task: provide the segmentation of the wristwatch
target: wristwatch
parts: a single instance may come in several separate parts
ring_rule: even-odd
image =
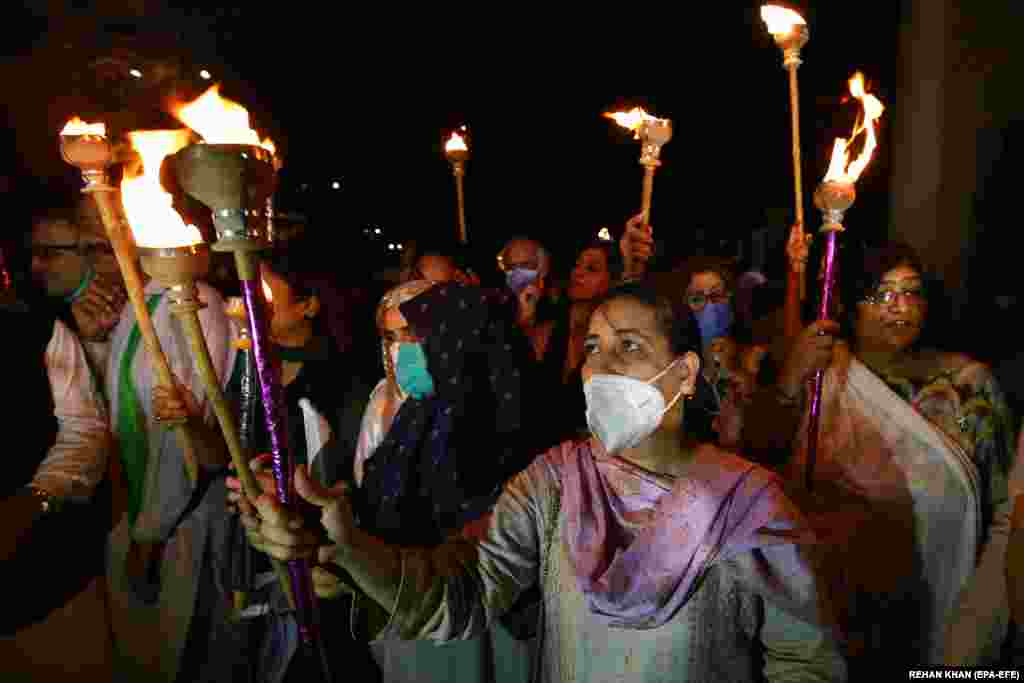
[[[27,487],[34,500],[38,503],[40,516],[48,516],[56,512],[60,507],[58,498],[42,488],[34,485],[31,485]]]

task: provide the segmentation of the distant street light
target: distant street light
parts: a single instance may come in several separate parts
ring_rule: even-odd
[[[141,79],[143,75],[141,71],[134,68],[129,71],[129,74],[133,77],[137,79]]]
[[[212,76],[210,72],[206,69],[202,69],[199,73],[201,79],[206,80],[210,80]]]

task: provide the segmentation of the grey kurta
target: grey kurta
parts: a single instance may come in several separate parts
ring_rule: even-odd
[[[533,679],[545,683],[624,681],[647,683],[693,681],[843,681],[847,670],[834,640],[819,627],[796,618],[785,609],[795,595],[806,595],[815,582],[806,564],[796,573],[779,571],[782,563],[792,563],[793,546],[784,545],[745,554],[713,565],[694,595],[665,626],[647,630],[613,629],[592,616],[579,589],[564,536],[565,514],[560,510],[561,490],[558,474],[545,458],[540,458],[508,484],[497,505],[486,537],[479,545],[459,540],[434,549],[403,549],[403,578],[392,619],[379,637],[448,640],[478,635],[510,606],[521,592],[539,580],[544,598],[538,666]]]

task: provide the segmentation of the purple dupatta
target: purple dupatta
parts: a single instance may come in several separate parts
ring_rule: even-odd
[[[647,629],[662,626],[678,612],[698,588],[704,572],[716,562],[749,551],[774,545],[814,542],[796,507],[784,496],[779,478],[761,467],[710,446],[700,447],[683,477],[675,478],[650,472],[616,456],[608,456],[598,442],[593,440],[553,450],[548,457],[560,474],[562,485],[562,509],[565,515],[565,540],[580,588],[593,615],[613,627]]]

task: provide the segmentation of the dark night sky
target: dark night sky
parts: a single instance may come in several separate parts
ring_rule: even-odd
[[[528,232],[566,251],[605,224],[615,231],[638,206],[641,174],[638,143],[600,114],[611,109],[639,105],[674,122],[674,139],[665,147],[655,184],[653,220],[658,237],[677,253],[687,249],[699,229],[731,239],[761,225],[766,207],[787,208],[786,221],[792,213],[788,99],[781,55],[759,22],[757,2],[713,2],[692,18],[689,32],[680,17],[672,20],[671,33],[649,37],[655,49],[641,47],[644,16],[620,11],[615,41],[577,25],[571,33],[539,16],[473,19],[473,37],[461,44],[446,38],[446,18],[438,13],[398,30],[387,23],[346,22],[321,10],[268,15],[253,3],[240,10],[176,10],[120,23],[118,29],[143,36],[173,28],[191,36],[181,47],[229,72],[224,91],[251,108],[257,125],[282,141],[288,155],[281,202],[285,207],[314,213],[317,228],[358,239],[362,225],[376,223],[397,239],[426,234],[454,234],[454,195],[450,172],[441,155],[442,132],[464,122],[471,127],[473,154],[466,179],[470,240],[487,254],[512,232]],[[859,67],[885,104],[893,104],[899,74],[895,64],[899,2],[886,2],[859,16],[840,3],[821,3],[807,14],[812,36],[801,71],[805,186],[809,220],[816,223],[809,195],[824,172],[833,136],[847,134],[857,108],[843,101],[848,76]],[[883,122],[880,154],[859,184],[858,215],[884,231],[887,182],[886,127]],[[22,40],[34,32],[45,41],[46,13],[37,11],[34,19],[26,13]],[[658,94],[641,96],[604,94],[634,88]],[[28,98],[49,99],[44,84]],[[342,192],[329,190],[334,179],[342,179]],[[70,3],[86,15],[91,3]]]

